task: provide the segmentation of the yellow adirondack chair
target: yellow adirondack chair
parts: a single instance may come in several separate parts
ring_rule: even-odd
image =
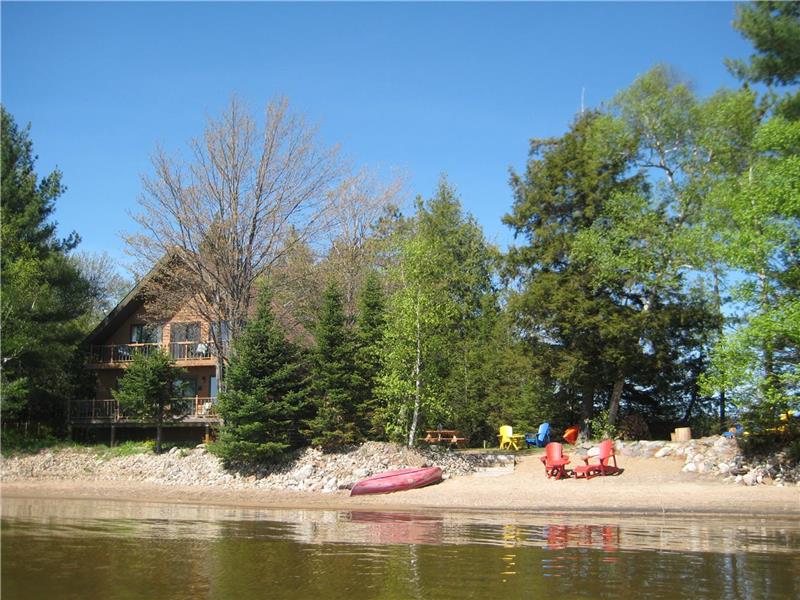
[[[519,441],[525,437],[518,434],[514,434],[511,426],[505,425],[500,427],[498,436],[500,439],[499,449],[510,449],[519,450]]]

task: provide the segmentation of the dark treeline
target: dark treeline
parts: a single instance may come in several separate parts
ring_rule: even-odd
[[[506,253],[488,243],[478,222],[463,210],[456,189],[444,177],[428,199],[417,198],[412,213],[404,215],[393,206],[394,196],[359,177],[340,187],[337,221],[323,249],[297,227],[287,229],[263,270],[247,274],[261,291],[226,360],[220,411],[225,421],[218,450],[228,461],[268,459],[306,443],[332,448],[366,439],[387,439],[412,444],[424,429],[440,425],[460,430],[476,445],[494,441],[500,424],[528,431],[547,419],[558,429],[577,423],[596,434],[662,435],[680,423],[703,433],[729,426],[731,417],[770,422],[798,404],[800,196],[800,60],[800,5],[768,2],[739,7],[735,26],[754,44],[756,53],[747,61],[728,64],[743,85],[701,98],[666,66],[656,66],[599,108],[578,114],[561,137],[532,140],[525,170],[510,176],[512,203],[504,221],[516,237]],[[78,238],[59,241],[48,219],[61,188],[59,173],[36,182],[29,139],[3,112],[3,415],[7,423],[58,422],[58,407],[78,389],[75,347],[91,320],[91,298],[101,294],[68,258]],[[214,216],[203,238],[205,252],[216,252],[228,224]]]

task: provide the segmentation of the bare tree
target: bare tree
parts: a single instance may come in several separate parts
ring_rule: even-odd
[[[327,281],[336,281],[343,293],[346,309],[350,315],[355,310],[356,298],[369,268],[376,264],[375,229],[381,219],[402,203],[405,187],[405,177],[396,175],[386,184],[377,175],[363,168],[358,172],[343,179],[335,193],[332,208],[332,240],[322,265]]]
[[[317,141],[315,128],[308,126],[302,117],[290,114],[287,99],[280,98],[267,105],[264,126],[260,126],[235,97],[219,119],[209,119],[203,136],[190,142],[190,160],[172,159],[159,148],[152,159],[154,174],[143,178],[143,193],[139,200],[141,212],[133,216],[141,231],[125,237],[129,252],[145,269],[162,261],[157,277],[149,278],[148,305],[153,314],[169,313],[188,303],[208,323],[226,323],[230,338],[235,337],[245,320],[253,300],[257,280],[297,244],[308,240],[329,227],[333,194],[345,172],[337,148],[326,148]],[[220,372],[228,351],[219,326],[211,328],[210,337],[218,358]]]
[[[100,252],[80,251],[70,255],[70,259],[90,285],[91,293],[91,307],[90,312],[93,320],[99,321],[130,291],[134,283],[120,274],[117,269],[117,265],[113,258],[105,251]]]

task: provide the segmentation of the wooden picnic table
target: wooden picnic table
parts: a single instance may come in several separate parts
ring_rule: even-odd
[[[465,443],[466,438],[462,436],[459,430],[437,429],[433,430],[426,430],[426,436],[421,440],[430,444],[441,443],[445,443],[457,445]]]

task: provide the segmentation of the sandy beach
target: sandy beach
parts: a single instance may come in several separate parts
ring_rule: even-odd
[[[596,477],[589,480],[547,480],[537,456],[519,456],[513,472],[484,472],[451,478],[431,487],[384,495],[350,497],[348,490],[331,493],[261,490],[235,490],[206,486],[174,486],[122,481],[88,481],[28,480],[3,482],[2,497],[35,498],[94,499],[273,508],[301,508],[339,510],[473,511],[535,513],[553,512],[685,515],[692,514],[764,516],[800,518],[800,487],[793,484],[784,486],[742,486],[680,472],[682,464],[679,460],[624,457],[619,461],[624,473],[613,477]]]

